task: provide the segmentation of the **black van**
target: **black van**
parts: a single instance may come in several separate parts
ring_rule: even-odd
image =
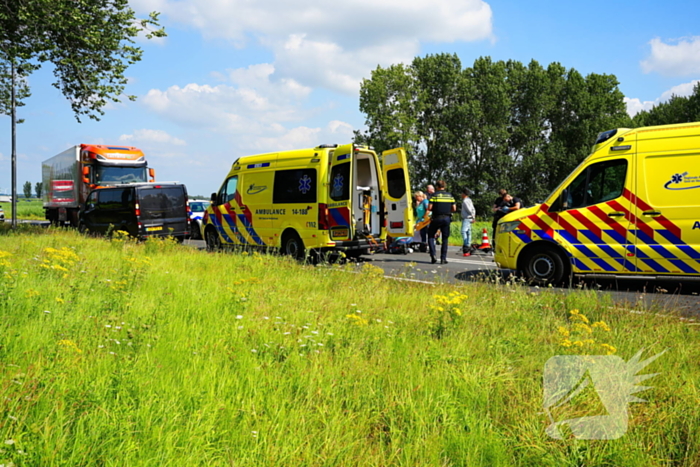
[[[172,236],[181,241],[189,234],[189,220],[188,197],[185,185],[172,183],[137,183],[96,189],[90,192],[79,216],[79,230],[105,234],[109,229],[127,231],[131,236],[143,239],[150,236]]]

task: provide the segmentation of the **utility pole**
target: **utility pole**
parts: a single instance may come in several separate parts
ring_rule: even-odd
[[[15,68],[14,59],[11,62],[12,85],[11,94],[11,129],[12,139],[11,160],[12,184],[11,191],[12,221],[11,225],[12,229],[17,229],[17,196],[16,187],[17,183],[16,150],[16,106],[15,83]]]

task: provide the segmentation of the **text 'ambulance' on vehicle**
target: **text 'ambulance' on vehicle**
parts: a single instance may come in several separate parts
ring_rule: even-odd
[[[240,245],[277,248],[284,253],[300,259],[305,258],[309,252],[342,251],[350,257],[368,253],[386,240],[387,235],[394,237],[413,236],[413,208],[410,203],[410,187],[405,150],[401,148],[382,152],[382,165],[374,151],[364,146],[348,144],[343,146],[325,145],[313,148],[241,157],[233,163],[232,168],[218,192],[212,194],[212,201],[203,218],[203,233],[208,249],[218,249],[222,245]]]
[[[495,261],[501,267],[520,270],[537,283],[561,282],[569,273],[596,278],[633,277],[647,279],[700,280],[700,122],[631,129],[610,130],[599,135],[592,152],[549,197],[543,204],[512,212],[499,222],[497,231]]]

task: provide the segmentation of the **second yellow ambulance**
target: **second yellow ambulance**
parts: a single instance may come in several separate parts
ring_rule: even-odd
[[[309,252],[342,251],[349,256],[358,256],[377,248],[389,235],[393,237],[412,236],[414,222],[405,150],[398,148],[381,153],[382,165],[377,154],[368,147],[351,144],[343,145],[324,145],[314,148],[246,156],[236,160],[218,192],[212,194],[212,201],[203,218],[202,233],[209,249],[216,249],[223,245],[242,245],[280,249],[284,253],[300,259],[305,258]]]
[[[536,283],[560,282],[570,274],[603,278],[632,277],[648,279],[700,280],[700,122],[642,128],[612,130],[600,134],[591,153],[548,198],[543,204],[513,212],[502,219],[497,228],[495,260],[500,267],[521,270]]]

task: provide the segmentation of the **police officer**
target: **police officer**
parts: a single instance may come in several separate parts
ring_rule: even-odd
[[[429,199],[428,209],[432,214],[428,232],[428,239],[431,263],[437,263],[435,240],[435,234],[440,230],[443,241],[441,247],[441,264],[447,264],[447,259],[448,241],[450,234],[451,214],[456,211],[456,203],[454,197],[447,191],[445,181],[441,180],[436,183],[437,192]]]

